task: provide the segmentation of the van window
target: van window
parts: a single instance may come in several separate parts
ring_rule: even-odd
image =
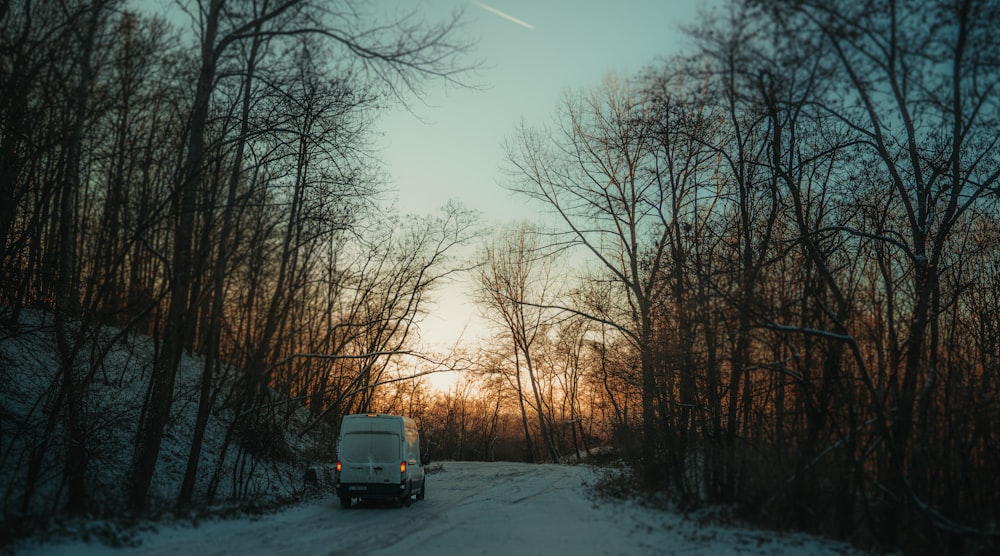
[[[356,462],[375,461],[383,462],[397,460],[400,456],[400,439],[398,434],[390,432],[374,431],[359,431],[345,434],[341,451],[341,456],[343,460]]]
[[[407,452],[410,458],[419,459],[419,437],[417,431],[411,428],[405,430],[407,445]]]

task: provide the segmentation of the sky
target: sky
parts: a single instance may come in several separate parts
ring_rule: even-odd
[[[466,9],[466,33],[478,42],[468,57],[484,61],[484,68],[468,78],[486,90],[461,89],[454,86],[431,86],[422,102],[412,103],[413,114],[402,108],[390,111],[379,123],[379,132],[383,133],[381,156],[399,193],[401,209],[421,213],[432,213],[450,199],[458,199],[468,207],[482,212],[487,221],[501,223],[523,217],[524,203],[509,196],[497,183],[503,158],[501,144],[523,117],[530,125],[550,123],[564,93],[596,87],[609,72],[629,76],[677,50],[687,43],[677,25],[693,22],[703,1],[689,0],[497,0],[482,2],[458,0],[394,0],[404,6],[417,4],[428,21],[445,19],[454,9]]]
[[[418,4],[427,21],[443,20],[456,9],[464,9],[467,24],[463,31],[478,42],[468,57],[483,61],[484,67],[468,80],[483,87],[475,90],[431,84],[423,100],[411,102],[410,111],[401,107],[390,111],[379,121],[380,159],[385,163],[391,185],[397,192],[401,212],[431,215],[451,199],[481,213],[484,224],[495,226],[543,217],[543,209],[513,196],[500,186],[500,169],[504,162],[502,144],[522,119],[531,126],[552,123],[563,95],[597,87],[606,75],[630,76],[686,47],[690,43],[678,27],[695,22],[704,0],[494,0],[483,2],[463,0],[394,0],[404,7]],[[488,334],[488,326],[468,297],[468,284],[456,284],[439,297],[434,309],[420,327],[424,341],[433,347],[446,348],[460,338],[467,345]]]
[[[363,2],[380,2],[382,13],[417,13],[427,23],[448,21],[456,10],[465,10],[460,37],[474,43],[465,60],[481,62],[480,68],[462,79],[474,88],[428,81],[422,98],[407,97],[407,105],[390,108],[376,120],[376,155],[384,165],[389,188],[397,194],[397,210],[405,214],[434,215],[451,200],[479,213],[483,225],[494,227],[546,217],[544,208],[512,195],[500,186],[504,141],[522,120],[531,127],[552,124],[563,96],[597,87],[608,74],[628,77],[675,54],[691,44],[679,26],[694,23],[703,7],[719,0],[359,0]],[[421,350],[445,354],[455,345],[473,349],[491,337],[495,328],[471,299],[471,276],[463,276],[437,291],[419,328]],[[172,0],[135,0],[141,5],[169,14],[176,6]],[[452,372],[434,376],[436,386],[445,387],[459,379]],[[186,15],[174,12],[180,26],[191,25]],[[475,253],[475,245],[464,250],[463,256]]]

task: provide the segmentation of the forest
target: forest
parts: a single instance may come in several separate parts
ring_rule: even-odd
[[[633,75],[610,75],[589,89],[567,93],[550,123],[528,121],[500,131],[506,162],[501,186],[552,215],[551,221],[484,230],[473,212],[452,202],[435,215],[408,215],[393,205],[372,144],[372,122],[381,109],[420,95],[427,82],[462,83],[474,68],[458,11],[450,21],[426,22],[418,12],[384,15],[359,3],[310,0],[182,1],[184,25],[141,10],[124,0],[0,1],[0,343],[19,337],[26,311],[46,311],[57,362],[23,414],[4,408],[0,439],[4,522],[22,519],[39,506],[69,515],[138,512],[208,503],[227,494],[199,487],[206,428],[224,415],[229,428],[224,449],[262,459],[288,456],[275,449],[295,410],[309,415],[308,433],[332,447],[340,415],[374,410],[416,417],[436,459],[621,462],[633,493],[664,493],[681,508],[728,504],[766,526],[819,533],[867,548],[917,554],[987,552],[1000,546],[1000,367],[1000,2],[970,0],[732,0],[685,30],[695,47]],[[111,348],[134,336],[150,337],[155,349],[142,380],[122,500],[99,498],[89,484],[106,416],[94,408],[95,391],[108,387]],[[436,294],[456,275],[475,283],[476,302],[496,325],[493,341],[441,354],[419,351],[420,324]],[[204,365],[185,403],[196,415],[182,488],[165,499],[150,488],[179,404],[178,369],[182,356],[196,356]],[[427,377],[440,370],[460,371],[463,380],[444,391],[432,389]],[[1,358],[0,380],[9,385],[12,372]]]

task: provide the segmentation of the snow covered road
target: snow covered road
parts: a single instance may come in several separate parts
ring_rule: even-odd
[[[139,534],[140,546],[124,549],[84,543],[54,544],[26,548],[18,554],[129,555],[244,555],[248,554],[301,555],[484,555],[501,554],[536,555],[785,554],[855,554],[848,547],[802,535],[780,535],[770,532],[702,524],[677,515],[619,501],[601,501],[589,494],[597,476],[588,467],[497,462],[444,462],[439,471],[427,476],[427,497],[408,508],[387,504],[356,504],[352,509],[342,509],[333,495],[271,514],[252,518],[207,521],[197,525],[171,525]]]

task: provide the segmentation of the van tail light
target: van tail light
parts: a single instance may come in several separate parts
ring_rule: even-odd
[[[340,473],[342,469],[342,465],[341,461],[338,460],[336,463],[336,468],[335,468],[337,473]]]
[[[406,472],[406,468],[407,464],[405,460],[403,461],[401,461],[400,468],[400,472],[401,474]]]

